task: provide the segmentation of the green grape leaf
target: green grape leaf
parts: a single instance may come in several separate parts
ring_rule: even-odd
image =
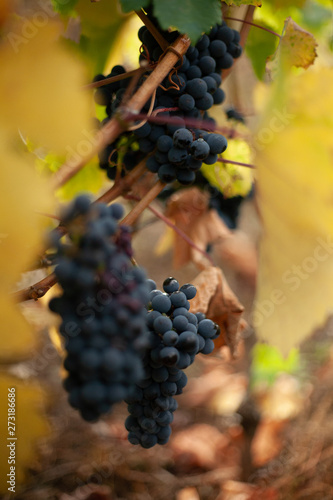
[[[231,6],[252,5],[260,7],[262,6],[262,4],[261,0],[225,0],[225,3],[230,6]]]
[[[147,7],[149,5],[150,1],[151,0],[120,0],[121,5],[123,12],[127,13],[133,10],[140,10],[142,6],[143,7]]]
[[[261,81],[264,77],[266,68],[266,59],[275,52],[278,42],[278,37],[266,31],[253,27],[250,29],[245,48],[247,56],[251,59],[252,65],[256,75]],[[261,26],[274,30],[273,27],[261,22]]]
[[[78,0],[67,0],[65,3],[64,0],[51,0],[52,2],[53,7],[55,11],[61,13],[59,14],[64,15],[66,16],[72,13],[76,4]]]
[[[299,351],[297,348],[292,348],[286,358],[276,347],[261,343],[257,343],[252,350],[252,359],[253,359],[251,371],[251,384],[254,386],[265,383],[265,384],[272,385],[277,377],[282,373],[295,374],[300,370],[301,366]]]
[[[106,177],[104,172],[98,167],[97,162],[92,160],[61,188],[57,191],[57,195],[61,200],[65,201],[69,201],[79,194],[83,192],[87,192],[97,194],[101,188]]]
[[[86,0],[78,0],[75,9],[81,20],[81,28],[80,49],[84,57],[89,63],[92,76],[97,73],[104,71],[105,64],[122,25],[126,22],[127,18],[121,14],[118,4],[118,0],[111,0],[96,2],[93,3]]]
[[[209,30],[213,25],[222,21],[221,4],[220,0],[207,0],[204,2],[200,0],[183,0],[180,2],[173,0],[159,0],[154,2],[154,13],[163,29],[167,29],[171,26],[176,28],[182,33],[186,33],[191,39],[192,43],[195,43],[203,33]]]

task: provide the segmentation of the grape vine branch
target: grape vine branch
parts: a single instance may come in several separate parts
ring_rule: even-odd
[[[124,109],[123,109],[100,130],[96,134],[90,152],[86,155],[76,160],[71,159],[63,165],[53,177],[53,187],[58,188],[62,186],[77,173],[81,170],[88,161],[97,153],[115,140],[127,127],[127,121],[123,117],[129,114],[136,116],[158,86],[169,73],[172,69],[180,57],[185,54],[190,45],[190,39],[185,35],[180,35],[172,45],[173,51],[167,51],[164,56],[137,91],[131,98]]]

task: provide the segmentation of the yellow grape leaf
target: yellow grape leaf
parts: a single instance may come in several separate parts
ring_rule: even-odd
[[[135,69],[138,65],[138,55],[141,43],[137,34],[139,29],[142,25],[142,21],[136,16],[130,16],[119,30],[113,45],[106,66],[108,72],[115,65],[121,64],[130,69]]]
[[[19,278],[20,274],[32,260],[42,243],[45,218],[37,212],[52,212],[53,208],[52,196],[48,184],[36,175],[33,164],[29,164],[26,156],[17,154],[4,147],[8,139],[0,130],[0,135],[2,146],[0,154],[0,182],[2,193],[0,201],[0,286],[4,288],[12,284]]]
[[[253,179],[253,169],[228,163],[218,162],[213,165],[203,165],[201,171],[210,183],[212,185],[218,188],[223,194],[225,198],[230,198],[238,195],[245,196],[249,193],[252,187]],[[244,141],[240,139],[228,140],[228,147],[226,151],[227,158],[236,161],[244,163],[251,163],[251,151],[249,145]]]
[[[36,383],[24,382],[12,376],[5,374],[0,374],[0,395],[2,403],[2,411],[0,415],[0,431],[2,439],[0,445],[0,491],[2,494],[9,493],[9,497],[16,497],[21,485],[25,482],[26,469],[33,467],[37,460],[36,447],[39,439],[45,436],[49,433],[49,428],[44,411],[43,405],[45,396],[39,385]],[[15,419],[8,419],[8,415],[14,415]],[[13,487],[15,482],[14,490],[8,490]],[[15,398],[10,396],[15,393]],[[11,431],[15,435],[9,434]],[[11,479],[14,483],[10,483]]]
[[[173,248],[175,239],[175,234],[174,230],[170,227],[166,226],[164,231],[163,233],[157,242],[155,248],[154,247],[154,252],[156,256],[160,256],[164,255]]]
[[[0,292],[0,304],[1,322],[2,324],[0,338],[0,362],[17,362],[29,358],[38,341],[37,335],[26,321],[21,312],[17,304],[12,301],[8,295],[1,291]]]
[[[52,197],[47,184],[40,179],[35,172],[34,166],[29,164],[26,158],[11,151],[5,146],[9,141],[5,135],[0,133],[2,148],[0,154],[0,183],[2,190],[0,201],[0,310],[2,325],[0,337],[0,360],[18,360],[30,354],[35,342],[35,336],[22,316],[18,307],[11,302],[8,294],[17,280],[28,265],[36,256],[42,245],[45,219],[39,212],[53,212]]]
[[[29,137],[37,143],[48,147],[56,151],[68,152],[68,148],[73,147],[79,150],[81,141],[87,141],[85,136],[91,127],[89,123],[90,109],[90,96],[88,92],[80,90],[86,79],[82,66],[59,41],[59,26],[49,21],[45,28],[35,28],[35,33],[27,38],[23,25],[16,24],[6,36],[5,41],[0,46],[0,58],[2,62],[2,68],[0,80],[0,121],[12,130],[16,135],[19,129],[23,135]]]
[[[317,71],[306,72],[298,76],[291,76],[285,81],[277,81],[273,87],[271,103],[256,136],[257,200],[264,229],[260,247],[258,286],[253,315],[253,324],[260,339],[268,340],[286,353],[294,346],[298,344],[317,327],[323,323],[333,308],[333,196],[332,140],[333,128],[333,69],[322,69]]]
[[[302,28],[293,21],[291,17],[288,17],[285,22],[284,29],[278,48],[271,58],[269,58],[269,69],[275,70],[280,59],[284,62],[291,66],[307,68],[314,63],[314,61],[317,56],[316,50],[317,44],[313,35]]]

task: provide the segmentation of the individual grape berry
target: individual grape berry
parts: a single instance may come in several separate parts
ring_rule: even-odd
[[[186,70],[186,75],[188,79],[188,80],[192,80],[196,78],[201,78],[202,74],[202,72],[198,65],[191,65],[187,71]]]
[[[206,141],[202,139],[198,139],[192,143],[191,149],[191,153],[194,158],[195,159],[199,160],[203,160],[207,157],[210,152],[210,147]]]
[[[223,90],[224,89],[218,88],[213,95],[214,104],[217,105],[221,104],[224,102],[225,98],[225,94]]]
[[[187,299],[189,300],[193,299],[196,295],[196,288],[194,285],[190,284],[186,284],[181,286],[180,291],[184,293]]]
[[[194,171],[189,169],[182,169],[177,172],[177,180],[180,184],[184,185],[188,185],[192,184],[195,180],[196,176]]]
[[[218,30],[218,32],[216,38],[219,40],[221,40],[227,44],[233,41],[234,39],[234,30],[225,25],[226,26],[221,26]]]
[[[221,40],[217,39],[218,40],[213,40],[210,44],[209,49],[211,56],[215,59],[222,58],[227,51],[227,46],[225,42]]]
[[[208,75],[209,76],[204,76],[203,79],[206,82],[207,86],[207,92],[211,94],[214,94],[217,88],[217,83],[215,79],[212,76]]]
[[[154,320],[153,326],[155,331],[160,334],[163,334],[172,328],[172,322],[169,317],[164,316],[160,316]]]
[[[166,293],[170,293],[178,291],[179,287],[179,283],[175,278],[171,277],[170,277],[163,281],[163,288]]]
[[[165,295],[161,294],[156,296],[152,299],[152,308],[156,310],[161,313],[167,313],[171,308],[172,303],[169,297]]]
[[[176,131],[173,135],[173,143],[175,147],[182,148],[186,148],[186,149],[190,147],[193,141],[193,135],[188,129],[182,128]]]
[[[179,165],[183,164],[185,162],[188,155],[187,151],[184,149],[179,148],[175,147],[173,147],[169,150],[168,155],[168,159],[172,164]]]
[[[181,110],[187,112],[193,110],[195,106],[195,99],[189,94],[185,94],[181,95],[178,101],[178,105]]]
[[[199,99],[203,97],[207,92],[207,85],[205,81],[200,78],[196,78],[192,80],[190,80],[187,84],[186,91],[195,99]]]
[[[187,303],[187,299],[185,293],[184,293],[181,291],[175,291],[170,295],[170,299],[173,306],[178,307],[185,307]]]
[[[163,336],[163,343],[167,346],[173,346],[177,344],[178,340],[178,333],[172,330],[168,330],[170,331],[165,332]]]
[[[225,137],[219,134],[210,134],[207,139],[207,143],[208,143],[210,149],[210,153],[215,154],[220,154],[224,152],[226,150],[227,146],[227,141]]]
[[[157,173],[160,167],[160,165],[157,161],[154,156],[152,156],[148,158],[146,162],[146,166],[149,171],[155,173]]]
[[[173,141],[171,137],[166,135],[162,135],[157,141],[157,146],[158,150],[164,153],[168,153],[168,151],[172,148],[173,144]]]
[[[205,111],[209,109],[213,106],[214,102],[213,96],[210,93],[206,92],[204,96],[202,98],[198,99],[196,99],[196,105],[199,110],[204,111]]]
[[[214,72],[216,67],[216,63],[213,57],[206,55],[200,59],[198,64],[201,70],[203,75],[209,75],[209,74]]]
[[[174,181],[176,178],[177,172],[175,166],[169,163],[166,163],[161,166],[158,171],[158,175],[161,181],[166,183]]]
[[[210,43],[209,37],[205,34],[197,41],[196,46],[196,48],[200,51],[207,49],[209,47]]]

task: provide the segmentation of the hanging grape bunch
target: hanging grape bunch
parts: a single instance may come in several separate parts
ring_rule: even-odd
[[[157,444],[166,444],[171,434],[171,424],[173,420],[173,412],[179,407],[174,397],[182,392],[187,383],[187,377],[183,370],[193,363],[198,353],[209,354],[214,350],[214,340],[219,336],[220,332],[218,325],[209,320],[201,313],[194,314],[190,312],[190,300],[196,296],[196,289],[193,285],[187,284],[179,288],[179,282],[173,278],[167,278],[163,284],[164,292],[156,289],[156,285],[153,281],[148,280],[151,287],[147,315],[147,323],[150,333],[150,348],[146,350],[143,360],[144,366],[144,375],[141,381],[136,384],[135,390],[126,400],[130,414],[125,423],[129,441],[133,444],[148,448],[152,447]]]
[[[136,166],[146,155],[151,154],[146,164],[148,170],[157,174],[161,181],[168,183],[177,180],[180,184],[189,185],[195,181],[197,172],[204,163],[210,165],[215,164],[219,155],[227,149],[227,140],[223,135],[205,132],[205,122],[214,125],[215,121],[209,116],[208,111],[214,104],[221,104],[225,98],[224,92],[220,87],[222,80],[220,71],[231,67],[235,58],[239,57],[242,52],[239,33],[223,23],[213,27],[209,34],[204,34],[195,45],[191,46],[175,68],[164,80],[157,90],[155,95],[144,106],[143,111],[165,119],[165,123],[154,124],[147,121],[136,123],[132,132],[127,132],[128,142],[128,149],[120,155],[117,140],[100,153],[100,167],[106,171],[109,178],[115,179],[118,163],[122,171],[122,175]],[[107,122],[118,110],[130,79],[110,83],[98,89],[95,94],[96,103],[106,105],[107,117],[103,123]],[[143,45],[139,60],[151,66],[157,63],[164,52],[145,25],[139,29],[138,36]],[[95,81],[125,73],[125,68],[116,65],[108,76],[97,75]],[[177,31],[170,32],[160,30],[161,35],[170,44],[180,35]],[[190,119],[196,120],[203,128],[188,127],[185,122]],[[156,27],[158,23],[148,8],[148,15]],[[141,86],[149,72],[147,71],[138,82]]]
[[[113,404],[129,396],[134,384],[142,379],[142,368],[141,353],[147,342],[147,332],[144,306],[148,298],[149,290],[147,286],[145,273],[141,268],[132,266],[131,259],[132,253],[128,228],[117,224],[123,213],[122,205],[91,204],[88,197],[79,196],[62,219],[68,230],[68,242],[57,241],[57,264],[55,272],[62,289],[61,297],[52,298],[49,305],[50,309],[61,316],[60,332],[64,338],[64,344],[66,351],[64,366],[68,373],[63,385],[69,394],[69,401],[72,406],[80,411],[82,417],[89,421],[97,420],[101,414],[110,411]]]

